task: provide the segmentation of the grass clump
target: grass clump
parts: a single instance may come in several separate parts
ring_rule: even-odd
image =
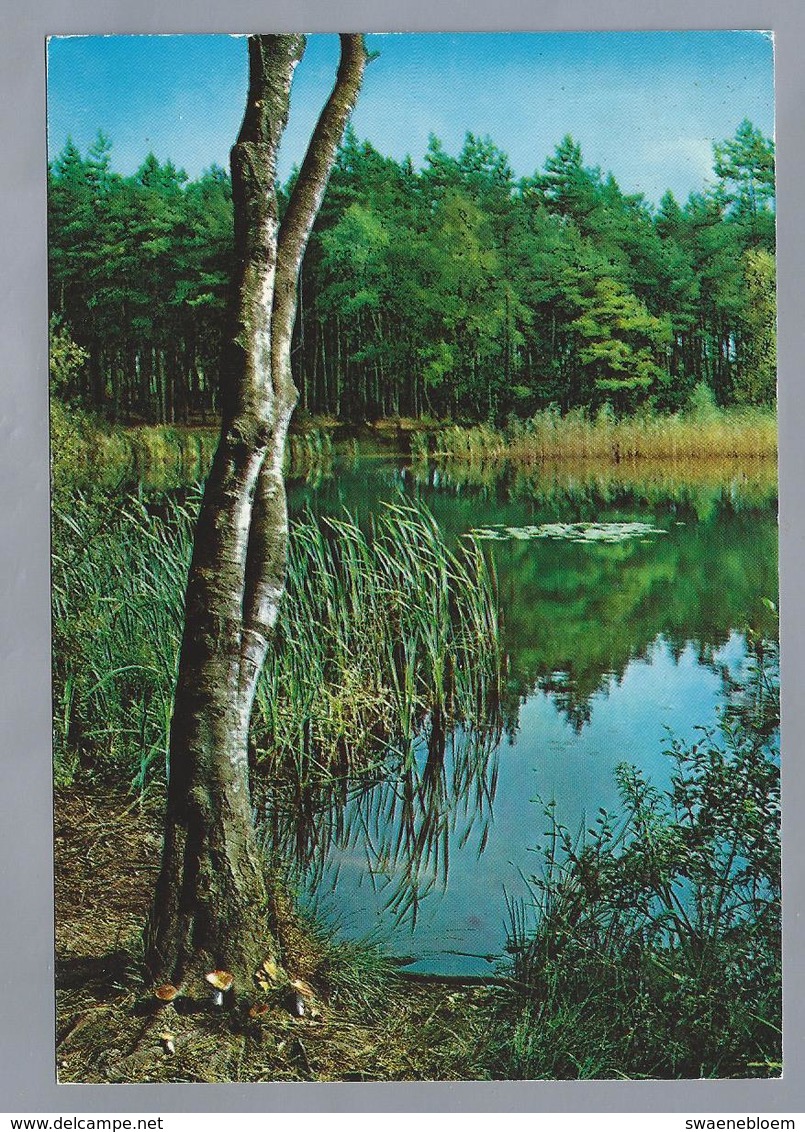
[[[180,488],[191,488],[207,476],[219,435],[215,428],[172,425],[146,425],[118,426],[52,397],[50,411],[53,491],[57,505],[67,502],[73,490],[118,490],[125,486],[164,491]],[[286,472],[294,476],[325,476],[332,473],[333,444],[329,430],[310,427],[307,431],[290,435],[287,449]]]
[[[149,488],[164,490],[194,484],[205,476],[211,462],[217,439],[215,430],[173,426],[116,426],[74,407],[68,407],[53,396],[50,407],[52,478],[55,506],[67,505],[73,490],[114,490],[125,484],[141,484]]]
[[[257,738],[267,757],[284,762],[309,745],[316,749],[318,762],[339,775],[366,764],[372,752],[405,749],[427,720],[435,728],[447,722],[482,720],[484,711],[494,716],[499,666],[498,621],[494,577],[477,543],[457,552],[449,549],[432,516],[423,506],[389,505],[363,529],[351,517],[316,519],[310,512],[292,528],[285,613],[258,700]],[[276,700],[272,692],[280,687],[293,689],[291,696]]]
[[[349,516],[317,520],[309,513],[292,526],[288,575],[288,596],[256,700],[253,733],[259,780],[284,783],[285,790],[273,792],[265,807],[268,849],[307,865],[315,877],[334,841],[370,853],[378,868],[392,868],[399,882],[389,898],[399,913],[410,907],[415,917],[421,890],[412,878],[427,871],[431,882],[445,868],[451,813],[475,791],[480,811],[485,808],[495,745],[499,735],[502,662],[495,577],[477,541],[452,551],[424,505],[388,504],[362,528]]]
[[[57,784],[68,785],[79,771],[141,789],[158,774],[164,775],[182,618],[182,599],[190,552],[190,516],[182,504],[167,502],[154,514],[143,499],[134,495],[116,502],[103,492],[73,495],[68,507],[54,500],[52,572],[54,734],[55,775]]]
[[[594,824],[574,838],[549,804],[541,871],[530,879],[527,902],[510,902],[510,948],[517,993],[501,1011],[492,1040],[495,1076],[518,1078],[673,1078],[778,1076],[781,1071],[780,873],[779,759],[768,709],[775,699],[763,660],[754,675],[754,689],[739,699],[720,739],[707,731],[690,747],[674,741],[668,753],[673,762],[670,787],[660,792],[627,764],[617,770],[624,815],[617,819],[601,809]]]
[[[606,406],[594,416],[579,408],[561,415],[556,409],[543,410],[527,421],[513,420],[504,430],[485,424],[468,428],[451,426],[441,430],[435,439],[436,457],[476,462],[508,460],[517,465],[539,464],[565,460],[594,460],[604,464],[648,460],[706,460],[760,458],[775,458],[777,449],[776,414],[773,409],[752,407],[721,408],[696,401],[686,412],[671,414],[642,413],[617,418]]]

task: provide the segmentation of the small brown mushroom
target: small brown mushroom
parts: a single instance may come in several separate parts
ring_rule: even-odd
[[[301,978],[295,978],[290,981],[290,986],[299,993],[304,998],[311,998],[315,997],[315,992],[311,985]]]
[[[167,1053],[171,1054],[175,1053],[175,1035],[170,1032],[164,1032],[159,1035]]]
[[[222,1007],[224,999],[224,994],[231,989],[234,983],[234,977],[231,973],[221,970],[216,970],[206,974],[205,978],[212,988],[212,1002],[215,1007]]]
[[[169,1003],[179,996],[181,990],[172,984],[164,984],[154,989],[154,996],[160,1001],[164,1003]]]

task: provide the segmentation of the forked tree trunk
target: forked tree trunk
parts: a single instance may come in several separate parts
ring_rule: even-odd
[[[186,596],[184,629],[170,741],[170,768],[162,864],[146,935],[146,963],[153,977],[178,983],[219,967],[235,974],[236,990],[246,988],[258,963],[275,949],[263,861],[255,839],[247,762],[249,724],[257,683],[271,640],[285,583],[288,526],[282,465],[287,431],[298,393],[291,379],[290,352],[301,262],[346,123],[358,95],[366,57],[362,35],[341,35],[341,59],[335,87],[320,117],[281,225],[278,216],[275,186],[277,152],[288,115],[292,74],[305,49],[304,36],[253,36],[249,41],[249,93],[243,125],[231,155],[236,260],[229,341],[222,364],[222,430],[198,518]]]

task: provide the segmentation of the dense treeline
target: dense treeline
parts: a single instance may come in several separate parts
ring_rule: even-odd
[[[215,167],[193,183],[169,162],[162,166],[151,153],[134,176],[125,178],[111,171],[111,142],[101,133],[85,158],[69,140],[49,174],[49,276],[51,315],[51,369],[60,395],[85,407],[103,410],[115,420],[141,420],[153,423],[175,423],[210,414],[216,407],[218,367],[233,251],[231,190],[228,175]],[[70,339],[81,351],[70,353]]]
[[[745,120],[732,139],[714,147],[713,183],[681,205],[669,191],[655,209],[642,196],[624,194],[613,177],[585,166],[579,145],[566,136],[535,176],[515,181],[505,156],[491,141],[468,134],[459,156],[450,156],[433,137],[421,170],[385,157],[350,132],[345,138],[303,267],[293,364],[303,409],[354,421],[398,414],[495,421],[547,407],[674,411],[687,405],[696,385],[719,404],[771,404],[775,394],[774,145]],[[59,367],[62,396],[121,420],[194,422],[215,412],[217,370],[231,261],[231,196],[227,174],[215,167],[195,182],[150,154],[131,178],[112,172],[109,141],[101,134],[84,158],[70,141],[50,169],[50,273],[53,343],[70,364]]]

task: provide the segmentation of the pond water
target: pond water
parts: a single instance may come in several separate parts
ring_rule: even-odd
[[[336,515],[345,507],[361,518],[402,494],[422,497],[451,541],[479,531],[497,567],[507,663],[502,736],[494,745],[459,729],[453,736],[435,783],[428,778],[426,748],[411,781],[379,783],[356,791],[338,820],[343,831],[316,867],[316,890],[322,907],[333,909],[343,934],[381,938],[396,955],[413,957],[412,970],[461,974],[487,974],[505,951],[508,900],[526,895],[526,879],[539,868],[535,852],[547,829],[543,805],[555,800],[557,818],[572,830],[591,824],[601,807],[618,812],[614,769],[624,761],[639,767],[658,787],[668,783],[670,736],[692,742],[700,727],[717,728],[733,682],[747,674],[747,628],[770,637],[776,633],[775,618],[762,599],[777,600],[777,505],[774,468],[700,470],[681,476],[672,469],[611,470],[571,469],[525,473],[497,468],[447,470],[432,465],[414,466],[395,456],[354,457],[337,462],[332,475],[289,484],[291,512],[308,505],[318,514]]]

